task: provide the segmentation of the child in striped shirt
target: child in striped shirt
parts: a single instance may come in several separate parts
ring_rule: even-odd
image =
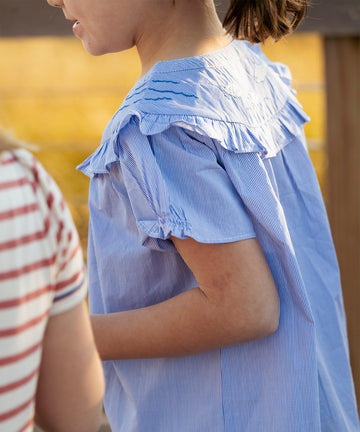
[[[87,285],[79,239],[69,211],[59,190],[53,180],[31,153],[21,147],[14,138],[0,129],[0,432],[33,431],[35,411],[36,421],[47,430],[96,432],[101,416],[103,381],[101,366],[94,344],[84,299]]]

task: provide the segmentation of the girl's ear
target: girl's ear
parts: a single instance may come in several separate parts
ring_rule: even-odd
[[[236,38],[248,40],[253,43],[264,42],[268,37],[272,37],[276,41],[295,30],[306,15],[307,7],[307,0],[264,0],[260,1],[254,0],[231,0],[229,8],[223,21],[223,26]]]

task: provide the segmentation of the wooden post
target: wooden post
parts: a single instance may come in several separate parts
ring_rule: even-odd
[[[328,197],[327,201],[329,217],[340,266],[345,308],[347,315],[348,331],[350,347],[350,355],[358,402],[360,407],[360,36],[333,37],[327,35],[325,42],[327,85],[327,142],[329,163],[328,168]]]

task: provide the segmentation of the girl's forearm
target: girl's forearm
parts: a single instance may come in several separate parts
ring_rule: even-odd
[[[217,304],[208,299],[200,288],[194,288],[175,297],[158,304],[140,309],[103,315],[92,315],[91,320],[97,346],[102,360],[169,357],[173,357],[196,354],[231,345],[247,342],[268,336],[276,330],[277,324],[277,311],[274,311],[274,319],[271,310],[257,314],[255,310],[251,310],[235,304]]]

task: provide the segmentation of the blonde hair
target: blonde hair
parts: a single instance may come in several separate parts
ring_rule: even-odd
[[[34,151],[36,150],[36,146],[30,144],[17,139],[11,131],[7,131],[0,127],[0,152],[8,150],[13,150],[21,148],[25,148],[29,150]]]

